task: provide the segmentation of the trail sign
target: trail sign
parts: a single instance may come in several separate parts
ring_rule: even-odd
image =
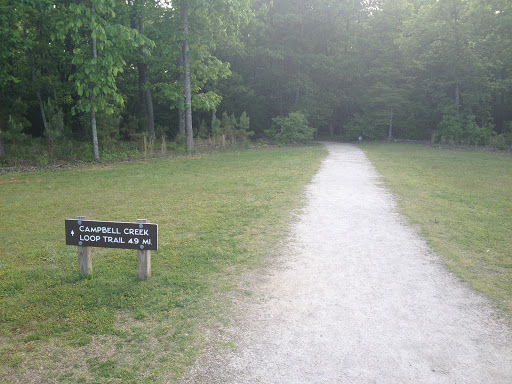
[[[70,245],[86,247],[97,247],[116,248],[146,250],[158,250],[158,225],[150,223],[112,222],[106,221],[97,221],[74,219],[65,219],[66,244]]]

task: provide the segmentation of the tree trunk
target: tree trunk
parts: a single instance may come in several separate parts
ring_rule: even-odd
[[[155,140],[155,115],[153,111],[153,97],[151,94],[151,88],[149,84],[148,77],[148,67],[144,60],[145,54],[141,47],[139,50],[139,54],[143,58],[139,62],[138,60],[137,65],[139,69],[139,83],[142,87],[141,88],[143,96],[143,102],[145,106],[144,110],[148,124],[148,132],[151,139]],[[140,33],[144,32],[144,25],[141,17],[139,17],[138,30]]]
[[[30,60],[32,81],[34,85],[35,89],[35,94],[39,104],[40,112],[43,125],[43,133],[46,137],[48,142],[48,152],[51,157],[53,149],[53,141],[50,134],[47,121],[45,114],[44,104],[38,87],[37,85],[35,67],[35,63],[33,55],[30,49],[28,49],[28,55]]]
[[[498,133],[503,134],[501,133],[505,133],[505,120],[504,116],[505,104],[505,100],[504,93],[500,91],[499,98],[499,108],[496,110],[500,111],[498,113],[497,123]]]
[[[147,120],[147,104],[145,100],[144,88],[145,80],[145,68],[142,68],[142,63],[138,57],[137,61],[138,79],[138,93],[139,101],[138,99],[139,109],[139,114]],[[130,27],[135,30],[139,30],[140,23],[140,19],[138,13],[138,1],[136,0],[133,1],[129,0],[127,2],[128,6],[131,6],[132,8],[130,16]],[[140,55],[140,49],[139,52]]]
[[[334,123],[331,119],[331,121],[329,121],[328,126],[329,132],[329,136],[332,137],[334,136]]]
[[[186,107],[185,120],[186,125],[187,147],[187,152],[191,153],[194,149],[193,134],[192,120],[191,97],[190,67],[189,59],[188,30],[188,0],[182,0],[182,6],[181,13],[183,25],[183,30],[185,38],[183,42],[183,50],[184,72],[184,94]]]
[[[388,142],[391,142],[393,139],[393,129],[392,131],[393,125],[393,118],[394,110],[392,106],[390,109],[390,120],[389,125],[388,138]]]
[[[302,64],[298,63],[297,72],[296,71],[297,86],[295,94],[295,105],[298,105],[300,100],[301,90],[301,78],[302,70],[301,65]],[[302,42],[304,33],[304,24],[303,19],[300,24],[299,29],[297,45],[300,46]]]
[[[151,89],[149,83],[146,83],[145,96],[147,106],[148,120],[150,138],[151,136],[154,140],[156,138],[154,120],[154,113],[153,106]]]
[[[179,116],[179,122],[178,137],[182,137],[185,136],[186,132],[186,114],[185,110],[182,106],[184,102],[183,97],[180,97],[178,101],[179,105],[180,105],[178,110]]]
[[[137,60],[138,78],[138,86],[139,88],[138,92],[139,100],[139,106],[140,116],[147,120],[148,113],[147,108],[147,104],[145,98],[144,87],[145,81],[144,79],[145,75],[144,71],[145,71],[141,62]]]
[[[179,120],[178,137],[184,137],[186,133],[185,111],[184,104],[184,100],[182,96],[180,96],[178,100],[178,108]],[[178,65],[183,68],[184,67],[183,62],[184,62],[183,57],[181,54],[178,61]],[[182,74],[181,78],[181,80],[184,84],[184,76]]]
[[[3,142],[1,136],[0,137],[0,159],[5,155],[5,151],[3,146]]]
[[[94,107],[91,107],[91,125],[92,129],[93,145],[94,160],[99,163],[99,150],[97,134],[96,120],[95,111]]]
[[[155,137],[154,115],[152,97],[150,85],[148,81],[147,74],[147,64],[139,60],[137,63],[139,74],[139,80],[140,92],[142,92],[141,103],[142,111],[145,117],[147,124],[148,132],[150,139],[154,141],[156,136]],[[138,52],[142,55],[144,55],[142,51]]]
[[[14,80],[10,80],[10,85],[11,97],[13,104],[17,101],[16,85]],[[14,66],[12,57],[11,55],[8,59],[10,70],[10,75],[13,77],[11,78],[15,78],[14,73]]]
[[[457,81],[455,88],[455,98],[456,116],[459,117],[460,115],[460,91],[459,84]]]
[[[91,108],[91,123],[93,143],[94,160],[99,163],[99,150],[97,134],[96,119],[94,105],[93,101]],[[93,58],[97,59],[98,56],[97,51],[96,37],[92,37],[92,44]],[[94,3],[91,7],[91,11],[94,15],[95,9]],[[90,100],[94,101],[95,97],[93,92]]]
[[[151,140],[155,140],[154,112],[153,109],[152,95],[150,86],[147,75],[147,65],[144,60],[145,56],[146,56],[141,47],[138,50],[140,60],[137,60],[137,65],[139,76],[139,95],[141,111],[147,122],[148,133]],[[144,30],[143,17],[138,12],[137,2],[133,2],[133,10],[131,23],[133,28],[138,30],[142,34]]]
[[[38,100],[40,108],[41,117],[43,121],[44,131],[44,133],[47,139],[48,145],[48,153],[51,157],[53,150],[53,140],[50,134],[47,121],[45,115],[44,104],[40,95],[40,91],[36,90],[36,96]]]

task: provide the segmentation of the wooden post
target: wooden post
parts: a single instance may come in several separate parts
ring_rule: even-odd
[[[92,258],[91,247],[78,246],[78,258],[79,272],[87,277],[92,271]],[[77,220],[86,220],[86,216],[77,216]]]
[[[149,280],[151,277],[151,250],[145,250],[142,248],[137,251],[138,271],[138,276],[139,280]],[[137,219],[137,223],[140,224],[148,223],[148,220],[144,219]],[[143,245],[140,246],[143,247]]]

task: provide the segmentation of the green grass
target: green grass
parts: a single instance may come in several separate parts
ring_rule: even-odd
[[[469,283],[474,289],[484,293],[494,301],[503,311],[508,319],[512,319],[512,156],[504,154],[483,153],[433,149],[424,146],[375,144],[362,146],[365,151],[378,170],[384,177],[389,186],[400,198],[400,207],[415,225],[417,224],[433,249],[441,255],[446,264],[460,279]]]
[[[175,381],[200,350],[205,338],[203,328],[224,321],[227,300],[221,299],[235,288],[241,272],[258,265],[285,233],[291,210],[301,203],[301,190],[314,174],[325,151],[321,146],[299,148],[255,150],[199,156],[94,166],[78,169],[0,175],[0,358],[0,382],[164,383]],[[136,251],[93,248],[93,274],[87,278],[78,275],[77,248],[65,245],[64,219],[82,215],[94,220],[130,221],[145,218],[159,225],[159,250],[152,252],[152,280],[138,282]]]

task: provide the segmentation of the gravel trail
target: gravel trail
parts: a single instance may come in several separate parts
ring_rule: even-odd
[[[237,345],[231,353],[211,352],[201,358],[185,383],[275,384],[319,383],[323,384],[364,383],[512,383],[512,335],[509,328],[497,319],[489,303],[447,272],[414,229],[407,226],[397,212],[393,197],[380,185],[379,176],[362,151],[356,145],[328,144],[329,154],[307,189],[307,205],[292,228],[289,241],[278,261],[250,287],[255,293],[240,303],[240,317],[233,328],[224,332],[224,337]]]

